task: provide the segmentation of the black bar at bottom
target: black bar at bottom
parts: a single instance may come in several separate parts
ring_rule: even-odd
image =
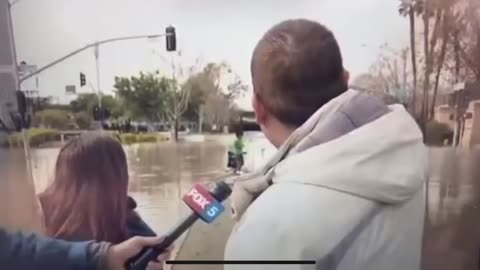
[[[188,265],[309,265],[316,264],[316,261],[310,260],[298,260],[300,261],[294,260],[226,260],[228,261],[222,260],[168,260],[164,263],[175,265],[173,264]]]

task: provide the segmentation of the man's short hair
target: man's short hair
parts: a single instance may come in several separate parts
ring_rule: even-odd
[[[238,137],[243,136],[243,134],[244,134],[242,129],[240,128],[239,128],[235,131],[235,135]]]
[[[344,71],[340,49],[332,32],[320,23],[303,19],[284,21],[274,26],[266,32],[255,48],[251,63],[251,70],[254,93],[270,113],[283,123],[295,127],[301,126],[306,120],[322,106],[348,89],[348,84],[344,77]]]

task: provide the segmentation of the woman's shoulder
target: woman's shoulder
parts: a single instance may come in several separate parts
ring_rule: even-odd
[[[127,225],[128,235],[129,237],[138,236],[155,236],[157,235],[147,223],[143,220],[139,214],[135,211],[137,204],[135,200],[129,196],[128,199],[129,212],[128,214]]]
[[[127,199],[127,205],[128,209],[133,210],[135,210],[137,206],[137,204],[135,200],[130,196],[128,196]]]

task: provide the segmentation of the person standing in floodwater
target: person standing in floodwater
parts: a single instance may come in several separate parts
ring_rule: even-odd
[[[246,154],[245,149],[245,143],[243,137],[243,132],[242,130],[238,130],[237,132],[236,130],[236,139],[234,142],[233,146],[235,163],[235,174],[240,174],[242,168],[244,164],[244,155]]]
[[[86,134],[70,141],[61,149],[56,162],[54,181],[39,197],[44,216],[44,225],[47,236],[70,241],[83,241],[92,240],[119,243],[133,236],[156,236],[153,231],[140,217],[135,211],[136,203],[127,193],[129,180],[126,155],[120,143],[115,139],[107,135],[97,134]],[[163,265],[159,263],[151,263],[150,269],[162,269]],[[168,256],[168,252],[161,257]]]

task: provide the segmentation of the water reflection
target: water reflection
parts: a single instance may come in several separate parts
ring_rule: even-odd
[[[480,155],[479,151],[444,149],[431,149],[431,176],[428,195],[429,203],[429,216],[425,238],[424,251],[423,269],[433,270],[468,269],[480,269],[479,263],[480,223],[480,182]]]

